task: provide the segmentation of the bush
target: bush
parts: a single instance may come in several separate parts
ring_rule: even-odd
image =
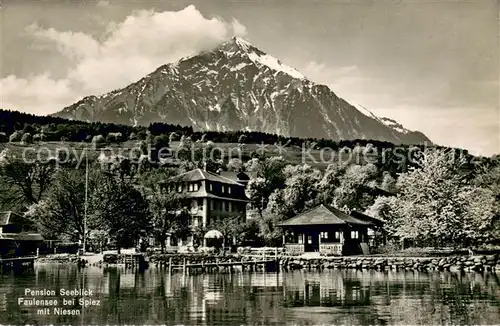
[[[174,132],[171,132],[169,135],[169,142],[172,142],[178,139],[178,134]]]
[[[24,133],[21,139],[21,142],[24,144],[29,144],[33,143],[33,138],[31,134],[29,133]]]
[[[15,132],[11,134],[9,138],[9,142],[18,142],[22,140],[23,133],[20,131],[15,131]]]
[[[142,130],[138,132],[136,138],[137,136],[137,140],[145,140],[147,136],[147,133],[144,131]]]
[[[238,139],[238,143],[245,143],[247,139],[246,135],[242,134],[243,135],[240,135]]]
[[[42,133],[37,133],[39,134],[35,134],[33,137],[33,141],[45,141],[46,138],[44,134]]]
[[[26,124],[23,129],[23,133],[25,134],[28,133],[32,134],[36,133],[37,130],[36,130],[34,126],[30,124]]]
[[[111,143],[118,143],[122,141],[123,140],[123,136],[122,133],[118,132],[114,133],[108,133],[108,134],[106,138],[106,142]]]
[[[101,135],[97,135],[92,138],[92,142],[96,144],[102,144],[106,142],[104,137]]]

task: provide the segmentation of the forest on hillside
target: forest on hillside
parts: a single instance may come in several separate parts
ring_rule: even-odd
[[[327,147],[335,150],[339,150],[345,147],[352,148],[357,145],[362,146],[369,144],[378,149],[390,149],[396,146],[403,147],[416,146],[423,149],[424,144],[404,145],[397,145],[384,141],[364,139],[345,140],[335,141],[327,139],[323,139],[288,137],[260,132],[238,131],[219,132],[213,131],[196,131],[191,127],[161,123],[153,123],[148,126],[134,126],[95,122],[76,121],[52,116],[40,116],[14,111],[0,110],[0,142],[15,141],[20,141],[24,134],[28,134],[25,139],[31,140],[81,142],[91,142],[94,137],[99,136],[105,138],[110,134],[120,135],[116,141],[124,141],[129,139],[145,140],[148,134],[155,136],[175,133],[178,137],[185,136],[194,141],[202,140],[219,143],[272,144],[278,143],[288,146],[302,146],[303,142],[314,143],[317,148]],[[466,150],[454,148],[453,150],[468,154]],[[437,148],[445,148],[440,146],[433,146]]]
[[[430,148],[409,152],[407,161],[396,164],[392,161],[360,164],[356,162],[331,163],[323,171],[307,164],[292,164],[281,156],[268,156],[256,153],[245,159],[212,156],[207,154],[215,144],[202,135],[196,143],[187,133],[181,136],[175,131],[156,134],[146,127],[144,140],[136,140],[143,153],[137,160],[125,157],[100,157],[89,164],[88,239],[113,239],[121,246],[127,246],[148,235],[161,239],[168,233],[180,237],[193,231],[198,238],[207,230],[189,227],[189,205],[181,196],[160,192],[159,181],[192,169],[204,167],[211,171],[245,171],[251,176],[246,190],[251,202],[250,207],[256,218],[242,222],[241,216],[235,216],[220,224],[207,226],[220,230],[228,240],[234,237],[240,245],[281,245],[281,230],[276,224],[319,204],[331,205],[348,212],[355,210],[382,219],[388,223],[379,238],[387,239],[387,243],[397,245],[401,240],[410,241],[413,246],[424,247],[432,246],[475,247],[497,243],[500,238],[500,161],[498,157],[471,163],[451,149]],[[57,156],[50,161],[24,160],[0,144],[0,210],[14,210],[33,220],[46,238],[59,238],[69,241],[82,240],[84,233],[85,165],[78,165],[76,161],[58,161]],[[167,164],[161,160],[154,148],[170,146],[173,139],[177,139],[178,165]],[[48,125],[23,124],[22,137],[11,139],[18,129],[9,135],[9,142],[44,142],[31,136],[30,132],[37,133]],[[117,129],[96,129],[103,133],[92,136],[91,143],[115,141],[123,134]],[[117,128],[121,126],[66,122],[65,126],[92,128]],[[361,155],[370,151],[372,145],[368,143],[364,146],[357,143],[354,148]],[[173,211],[183,211],[181,215],[172,215]],[[103,130],[113,131],[105,137]],[[151,125],[152,131],[159,125]]]

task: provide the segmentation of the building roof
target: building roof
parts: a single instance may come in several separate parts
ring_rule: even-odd
[[[205,198],[218,199],[231,201],[244,202],[249,202],[249,200],[246,196],[244,197],[235,197],[221,196],[210,193],[203,189],[199,189],[201,190],[190,192],[183,192],[184,197],[187,198]]]
[[[349,215],[335,208],[330,206],[321,205],[306,211],[298,215],[279,224],[279,226],[294,226],[317,225],[359,225],[368,226],[375,224],[372,222],[362,220],[351,215]]]
[[[206,171],[199,168],[181,174],[173,177],[168,180],[180,180],[189,182],[192,181],[192,182],[196,181],[207,180],[227,184],[231,184],[241,186],[245,186],[240,183],[236,182],[237,181],[231,179],[212,172]]]
[[[357,211],[352,211],[351,214],[354,217],[358,219],[373,223],[374,224],[380,226],[384,225],[387,222],[383,220],[378,218],[373,217]]]
[[[3,233],[1,234],[0,235],[0,240],[4,240],[23,241],[43,241],[43,237],[40,234],[36,233]]]
[[[11,211],[3,211],[5,212],[0,212],[0,226],[8,225],[13,223],[14,222],[15,224],[15,219],[17,218],[21,218],[21,216]],[[13,222],[13,217],[15,217],[14,221]]]
[[[250,178],[247,174],[243,172],[231,171],[221,171],[220,174],[223,177],[236,181],[248,181]]]

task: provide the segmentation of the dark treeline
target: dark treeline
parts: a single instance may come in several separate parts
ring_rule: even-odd
[[[152,123],[148,126],[135,126],[118,124],[72,120],[51,116],[40,116],[14,111],[0,110],[0,142],[7,142],[12,134],[19,132],[19,140],[23,134],[29,133],[35,140],[81,142],[86,141],[90,142],[94,136],[101,136],[105,138],[110,134],[120,133],[120,141],[131,139],[144,140],[149,133],[153,136],[164,135],[177,136],[169,139],[179,139],[183,136],[190,137],[192,141],[211,141],[215,143],[272,144],[278,144],[288,147],[313,147],[318,149],[325,148],[337,151],[347,148],[353,149],[357,146],[365,147],[369,145],[381,152],[385,149],[392,150],[396,148],[407,151],[413,148],[423,150],[431,146],[437,149],[447,149],[466,156],[470,162],[473,157],[466,150],[455,148],[447,148],[430,144],[398,145],[385,141],[363,139],[345,140],[339,140],[290,137],[260,132],[238,131],[219,132],[213,131],[196,131],[189,127],[158,122]]]

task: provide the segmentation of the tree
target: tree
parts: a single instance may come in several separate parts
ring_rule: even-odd
[[[9,142],[20,142],[22,138],[23,133],[20,131],[16,131],[10,135],[9,138]]]
[[[0,133],[0,143],[3,143],[8,142],[9,138],[6,134],[7,133],[1,132]]]
[[[165,134],[154,137],[152,144],[152,148],[151,159],[156,162],[159,162],[160,159],[162,154],[164,154],[169,151],[169,137]]]
[[[212,220],[209,225],[207,229],[213,230],[211,229],[217,230],[222,233],[223,237],[223,250],[225,247],[227,242],[232,242],[234,245],[238,237],[241,233],[245,226],[244,217],[238,214],[234,214],[220,219]]]
[[[0,164],[0,181],[7,187],[1,191],[5,191],[4,204],[14,205],[27,207],[32,204],[39,202],[43,197],[49,187],[56,169],[54,165],[50,163],[43,163],[38,161],[32,162],[28,162],[11,156],[3,159],[3,164]]]
[[[320,171],[306,164],[303,165],[295,166],[290,165],[285,168],[284,172],[285,178],[286,176],[285,186],[283,190],[283,199],[286,208],[285,217],[291,217],[307,209],[317,204],[318,192],[316,186],[321,179],[322,176]]]
[[[169,188],[174,187],[174,184],[169,183],[168,180],[177,174],[175,169],[160,168],[146,172],[141,177],[140,182],[149,196],[149,211],[152,217],[153,229],[153,233],[160,243],[162,254],[165,250],[165,242],[169,234],[174,237],[179,238],[183,238],[189,231],[188,223],[189,221],[189,215],[186,206],[186,199],[184,195],[172,191],[168,191]]]
[[[122,133],[118,132],[114,132],[116,133],[108,133],[108,135],[106,137],[106,142],[109,143],[118,143],[122,141],[123,140],[123,136]]]
[[[240,135],[238,139],[238,143],[243,144],[241,143],[245,143],[247,139],[246,135],[242,134],[243,135]]]
[[[472,181],[473,185],[490,190],[494,198],[495,202],[493,209],[494,216],[492,223],[492,239],[500,239],[500,165],[499,154],[498,158],[492,157],[493,165],[489,166],[482,165],[478,166],[475,172],[476,174],[475,179]]]
[[[389,172],[385,171],[383,173],[382,181],[380,187],[384,190],[391,193],[396,193],[397,190],[396,185],[396,179],[393,178]]]
[[[106,139],[101,135],[97,135],[92,138],[92,143],[95,148],[99,147],[105,144],[106,143]]]
[[[227,166],[226,166],[228,171],[233,171],[238,172],[242,170],[243,168],[243,164],[241,160],[237,158],[233,158],[228,161]]]
[[[149,208],[152,217],[154,234],[160,243],[162,252],[163,254],[165,250],[165,242],[169,234],[173,237],[178,238],[182,238],[188,234],[189,230],[189,214],[185,204],[185,197],[174,192],[165,192],[155,188],[151,194],[149,202]]]
[[[247,185],[248,195],[254,208],[262,215],[263,210],[267,207],[267,200],[271,194],[276,189],[280,189],[284,187],[285,179],[284,170],[287,162],[281,157],[273,157],[271,158],[253,158],[245,164],[245,169],[250,175],[249,187]],[[257,189],[251,189],[255,187]]]
[[[467,184],[452,153],[440,150],[423,152],[424,156],[417,162],[418,167],[413,167],[399,177],[397,185],[399,191],[397,197],[385,200],[388,207],[384,210],[394,236],[400,239],[412,239],[416,245],[426,246],[430,245],[439,246],[473,246],[484,242],[486,238],[491,238],[490,230],[494,221],[494,211],[495,199],[491,190]],[[381,202],[376,202],[379,206]]]
[[[28,133],[33,134],[37,132],[36,128],[33,125],[29,124],[25,124],[23,130],[24,135],[26,133]]]
[[[321,179],[315,186],[318,192],[318,204],[323,203],[321,204],[332,205],[335,197],[335,191],[341,184],[341,179],[346,169],[346,165],[329,164]]]
[[[252,205],[259,215],[262,217],[262,213],[265,208],[265,202],[267,199],[266,195],[267,189],[266,179],[258,177],[250,179],[246,187],[246,194],[251,201]]]
[[[32,134],[28,133],[24,133],[21,139],[21,143],[26,144],[31,144],[33,143],[33,139]]]
[[[171,143],[177,140],[178,136],[178,134],[174,132],[171,132],[169,135],[169,143]]]
[[[334,200],[333,205],[341,209],[345,207],[349,210],[358,210],[363,211],[372,204],[373,204],[374,196],[368,191],[376,185],[376,179],[378,174],[378,170],[376,166],[372,164],[368,164],[364,165],[352,165],[348,166],[344,174],[340,178],[340,184],[334,191]]]
[[[276,226],[277,224],[287,218],[291,210],[287,204],[284,197],[284,189],[276,189],[270,196],[268,205],[263,213],[262,217],[259,221],[260,237],[262,237],[267,246],[279,246],[282,240],[282,229]]]
[[[114,238],[119,252],[121,247],[134,245],[139,238],[148,235],[152,228],[148,204],[142,193],[129,182],[120,180],[109,174],[103,174],[99,181],[98,186],[93,196],[100,200],[92,200],[94,214],[102,221],[110,237]]]
[[[124,181],[126,176],[128,177],[132,177],[132,164],[130,159],[126,157],[122,157],[116,156],[114,159],[114,161],[111,166],[111,171],[117,174],[122,181]]]
[[[69,169],[66,170],[62,169],[57,172],[44,199],[30,206],[26,215],[37,224],[42,233],[50,238],[65,238],[71,241],[84,240],[84,235],[88,236],[92,230],[97,230],[103,228],[103,222],[90,210],[94,206],[90,203],[87,210],[87,228],[85,234],[85,188],[86,184],[85,171]],[[98,199],[92,195],[96,188],[96,171],[90,172],[88,188],[89,198]]]

